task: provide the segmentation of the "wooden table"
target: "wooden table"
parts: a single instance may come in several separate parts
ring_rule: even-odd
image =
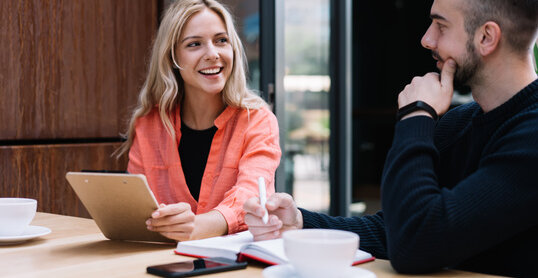
[[[45,236],[15,245],[0,246],[0,277],[157,277],[146,273],[146,266],[173,262],[191,260],[192,258],[173,254],[175,245],[154,244],[116,241],[107,240],[101,233],[93,220],[38,212],[31,225],[44,226],[50,228],[53,232]],[[372,271],[379,277],[412,277],[395,273],[388,261],[378,259],[374,261],[357,266]],[[262,277],[263,265],[249,265],[246,269],[206,275],[202,277],[231,277],[235,278],[248,277]],[[486,275],[459,271],[448,270],[424,277],[489,277]]]

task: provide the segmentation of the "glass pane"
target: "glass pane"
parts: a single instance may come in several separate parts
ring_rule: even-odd
[[[329,119],[329,91],[330,87],[329,66],[329,39],[330,33],[329,0],[286,0],[284,5],[285,15],[284,30],[285,74],[284,78],[285,104],[285,127],[283,153],[284,157],[283,161],[286,174],[286,191],[293,194],[297,204],[301,207],[315,211],[324,212],[328,211],[330,201],[329,180],[329,138],[330,134]]]
[[[224,0],[219,1],[226,6],[230,11],[235,21],[235,25],[246,52],[248,63],[248,87],[255,90],[259,90],[260,80],[259,55],[259,33],[260,27],[259,18],[259,1],[247,0]]]

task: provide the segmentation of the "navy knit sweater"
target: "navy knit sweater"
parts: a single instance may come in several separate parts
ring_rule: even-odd
[[[392,147],[386,159],[382,180],[382,211],[370,216],[345,218],[341,217],[331,217],[302,209],[305,228],[330,228],[348,230],[358,233],[360,237],[360,248],[370,252],[377,257],[390,259],[392,265],[397,271],[407,273],[421,273],[435,271],[445,267],[509,276],[538,276],[538,79],[504,104],[485,114],[475,102],[455,108],[442,117],[437,124],[429,117],[419,116],[406,119],[397,123]]]

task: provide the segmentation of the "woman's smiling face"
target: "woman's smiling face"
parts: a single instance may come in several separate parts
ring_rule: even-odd
[[[188,94],[197,94],[201,93],[214,94],[212,95],[221,93],[232,71],[233,65],[233,49],[229,41],[226,27],[220,16],[215,12],[210,9],[204,9],[191,17],[185,26],[175,49],[176,60],[179,65],[181,76],[184,82],[185,92]]]

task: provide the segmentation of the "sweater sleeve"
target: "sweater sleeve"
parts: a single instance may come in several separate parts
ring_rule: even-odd
[[[374,256],[381,259],[387,259],[385,232],[383,221],[383,212],[379,211],[374,215],[369,215],[361,217],[333,217],[299,208],[303,216],[303,228],[320,228],[344,230],[356,233],[359,235],[359,248],[370,253]]]
[[[484,149],[477,170],[471,173],[452,188],[443,188],[438,182],[435,169],[439,161],[439,153],[434,144],[434,122],[431,118],[418,116],[397,122],[393,144],[387,158],[382,180],[382,205],[384,216],[388,254],[392,265],[398,272],[419,273],[435,271],[443,267],[454,266],[495,246],[521,233],[538,224],[538,219],[535,214],[538,209],[538,191],[536,187],[536,163],[538,159],[538,138],[536,130],[536,121],[522,121],[501,133],[497,132]]]
[[[245,133],[245,139],[243,143],[243,150],[237,170],[237,179],[236,183],[230,190],[226,192],[223,200],[215,209],[222,213],[228,224],[228,233],[235,233],[247,229],[244,219],[243,203],[250,198],[258,195],[258,177],[264,177],[266,185],[266,192],[268,196],[275,192],[274,177],[276,169],[280,163],[281,151],[279,145],[279,137],[278,124],[275,116],[268,110],[263,108],[255,112],[250,111],[249,126]]]

